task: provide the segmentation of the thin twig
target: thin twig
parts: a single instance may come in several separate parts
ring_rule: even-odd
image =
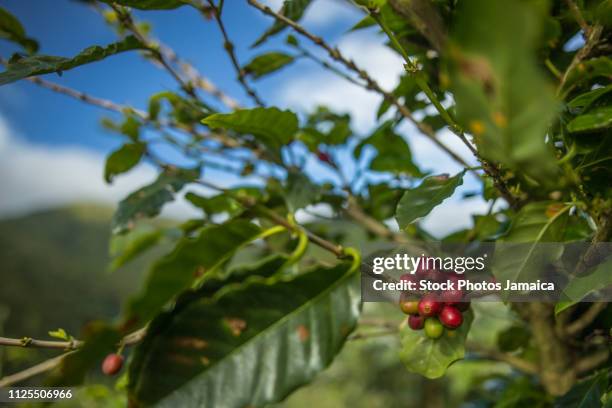
[[[440,148],[453,158],[457,162],[466,168],[470,167],[461,157],[445,145],[437,138],[433,129],[426,124],[418,121],[414,118],[412,112],[391,93],[382,89],[380,85],[365,71],[357,66],[355,62],[343,56],[339,50],[330,46],[322,38],[311,33],[294,21],[274,11],[269,7],[260,3],[256,0],[247,0],[249,4],[266,14],[284,23],[292,28],[297,32],[310,40],[317,45],[325,50],[333,60],[337,61],[343,65],[348,69],[358,74],[358,76],[366,82],[365,87],[382,95],[384,99],[390,102],[400,113],[404,117],[410,121],[427,137]]]
[[[466,347],[481,357],[506,363],[518,370],[528,374],[537,374],[538,370],[537,365],[531,362],[510,354],[501,352],[493,349],[489,349],[475,343],[468,343]]]
[[[235,47],[230,39],[221,16],[220,10],[217,7],[212,0],[207,0],[213,11],[214,18],[220,30],[224,40],[224,47],[237,74],[237,78],[240,83],[248,94],[258,106],[265,106],[262,100],[253,88],[247,82],[244,70],[241,67],[238,61],[235,51]]]
[[[66,341],[41,340],[25,337],[20,339],[14,338],[0,337],[0,346],[12,346],[26,348],[62,349],[65,350],[75,350],[81,348],[85,342],[81,340],[74,339]],[[137,343],[142,340],[142,339],[146,333],[146,328],[142,328],[127,335],[122,339],[121,343],[125,345],[131,345]]]
[[[577,374],[582,374],[590,372],[607,361],[610,356],[610,353],[608,349],[602,349],[598,351],[584,357],[578,360],[575,365],[575,370]]]
[[[570,11],[579,25],[583,31],[585,35],[589,35],[590,27],[584,18],[581,11],[580,10],[576,3],[572,0],[566,0],[566,2]]]
[[[575,320],[569,324],[565,328],[565,333],[570,336],[575,335],[579,333],[593,322],[602,311],[606,309],[608,303],[604,302],[599,303],[594,303],[583,313]]]
[[[71,351],[60,355],[44,361],[43,362],[24,370],[14,374],[3,377],[0,381],[0,388],[7,387],[12,385],[26,380],[30,378],[43,373],[51,370],[56,367],[62,362],[64,358],[76,351]]]

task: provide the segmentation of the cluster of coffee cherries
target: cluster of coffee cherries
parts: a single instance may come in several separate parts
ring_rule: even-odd
[[[455,273],[442,272],[435,270],[420,270],[413,274],[402,275],[399,279],[414,282],[419,288],[419,281],[426,280],[433,282],[439,282],[450,281],[454,283],[454,289],[436,292],[414,293],[403,292],[400,297],[399,305],[402,311],[408,315],[407,325],[413,330],[424,330],[426,336],[432,339],[439,339],[446,330],[450,336],[464,323],[463,313],[469,309],[470,303],[464,300],[465,293],[456,287],[461,277]]]

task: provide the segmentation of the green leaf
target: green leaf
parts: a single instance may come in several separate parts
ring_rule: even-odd
[[[245,209],[243,207],[232,195],[234,194],[219,194],[209,197],[204,197],[192,192],[188,192],[185,196],[185,199],[197,207],[203,210],[209,217],[216,214],[226,213],[231,217],[238,214]]]
[[[70,337],[63,328],[58,328],[57,330],[48,332],[49,336],[55,338],[68,341],[70,340]]]
[[[158,243],[163,236],[162,231],[159,229],[144,225],[135,228],[126,234],[122,235],[112,235],[110,242],[110,255],[112,258],[109,268],[112,272],[126,264],[152,247]]]
[[[150,118],[154,120],[157,119],[162,108],[162,101],[168,102],[171,108],[169,116],[176,120],[176,122],[190,126],[200,122],[204,118],[213,111],[208,105],[187,99],[173,92],[167,91],[162,91],[150,97],[148,110]]]
[[[142,44],[134,36],[129,36],[122,40],[104,47],[98,46],[94,46],[87,48],[73,58],[69,58],[54,56],[36,55],[22,58],[8,64],[6,71],[0,73],[0,85],[4,85],[27,77],[55,72],[60,73],[78,66],[98,61],[115,54],[131,50],[142,48]]]
[[[149,273],[143,291],[129,303],[127,321],[137,320],[142,323],[146,322],[179,293],[189,288],[206,274],[210,274],[224,262],[228,260],[239,248],[257,238],[261,231],[259,227],[246,220],[232,220],[220,225],[212,225],[203,229],[196,238],[186,237],[179,242],[173,251],[156,262]]]
[[[146,145],[142,143],[129,143],[123,145],[117,150],[110,154],[107,158],[104,173],[104,177],[107,183],[112,183],[114,176],[124,173],[130,170],[139,163],[146,149]]]
[[[603,371],[590,378],[579,382],[566,394],[556,399],[554,404],[555,408],[598,408],[602,407],[602,398],[606,393],[608,385],[608,372]]]
[[[144,10],[161,10],[174,9],[190,3],[186,0],[100,0],[109,4],[113,3],[128,7]]]
[[[322,106],[318,106],[316,110],[308,116],[306,124],[301,131],[299,138],[312,152],[318,151],[320,144],[329,145],[335,145],[344,144],[352,132],[350,125],[350,116],[347,114],[337,114],[331,111],[326,107]]]
[[[451,57],[451,87],[455,96],[458,118],[462,126],[472,134],[482,156],[543,182],[550,181],[556,169],[555,159],[545,143],[545,137],[549,124],[557,109],[553,88],[542,73],[535,57],[535,50],[542,24],[541,12],[530,2],[498,0],[476,0],[460,3],[460,8],[448,52]]]
[[[387,121],[372,133],[372,135],[365,139],[356,147],[355,154],[357,157],[361,155],[361,151],[366,144],[375,147],[378,153],[374,158],[370,164],[372,170],[383,172],[401,173],[416,177],[421,177],[424,175],[417,166],[413,163],[411,151],[408,145],[404,139],[393,130],[393,121]]]
[[[174,200],[174,193],[178,192],[184,185],[196,179],[199,175],[199,170],[169,169],[159,175],[156,181],[132,193],[120,202],[118,208],[113,217],[112,224],[112,230],[114,234],[123,233],[133,228],[135,221],[140,218],[147,217],[153,217],[159,214],[164,204]]]
[[[575,86],[580,85],[589,81],[592,79],[602,77],[609,81],[609,79],[612,75],[612,58],[603,55],[602,57],[594,58],[582,62],[576,65],[568,74],[562,90],[563,95],[569,93]]]
[[[283,5],[279,12],[282,15],[293,21],[299,21],[308,6],[311,2],[311,0],[284,0]],[[270,37],[282,31],[287,26],[282,22],[275,20],[272,26],[267,30],[262,35],[251,47],[256,47],[260,45]]]
[[[268,278],[283,272],[283,267],[289,259],[287,255],[283,254],[274,254],[258,261],[247,266],[239,266],[230,270],[226,273],[213,275],[210,279],[204,280],[201,288],[197,292],[196,296],[212,296],[218,291],[224,287],[244,282],[248,278],[254,276]]]
[[[452,195],[457,187],[463,184],[464,171],[452,177],[442,176],[432,176],[425,178],[421,184],[415,188],[406,190],[403,195],[398,204],[395,216],[400,228],[404,229],[416,220],[429,214],[434,208]]]
[[[253,109],[243,109],[227,114],[220,113],[211,115],[204,119],[202,123],[214,129],[220,128],[232,130],[242,134],[250,134],[274,151],[278,152],[280,148],[290,142],[293,138],[298,129],[298,120],[296,115],[290,111],[282,111],[277,108],[255,108]]]
[[[322,188],[314,183],[303,173],[290,172],[286,184],[286,191],[285,196],[289,211],[294,213],[299,209],[306,207],[311,204],[316,202],[320,199],[322,192]]]
[[[244,71],[247,75],[251,75],[254,79],[258,79],[268,74],[276,71],[286,66],[294,61],[294,57],[285,53],[277,52],[270,52],[258,56],[251,60],[248,64],[243,67]]]
[[[422,375],[430,379],[438,378],[444,375],[449,366],[456,361],[462,359],[465,353],[465,341],[473,319],[473,311],[464,312],[464,322],[458,329],[451,331],[445,329],[445,333],[439,339],[432,339],[426,336],[423,331],[417,331],[410,329],[406,323],[403,323],[400,329],[400,338],[401,344],[400,359],[409,371]]]
[[[608,85],[608,86],[595,89],[581,94],[570,101],[567,106],[572,110],[577,110],[581,112],[586,110],[595,102],[600,98],[605,95],[612,91],[612,85]]]
[[[5,9],[0,6],[0,38],[2,38],[16,43],[20,45],[28,52],[32,54],[38,50],[38,43],[33,39],[27,37],[25,30],[17,18]]]
[[[282,400],[298,387],[311,381],[317,373],[329,365],[356,324],[360,311],[359,275],[347,264],[340,264],[332,268],[321,267],[293,278],[251,278],[246,283],[220,291],[213,298],[197,297],[158,317],[152,323],[145,339],[137,348],[131,365],[129,390],[132,400],[138,404],[162,407],[232,407],[261,406]]]
[[[559,306],[560,311],[576,303],[577,303],[589,294],[603,289],[608,288],[612,285],[612,258],[610,258],[600,264],[592,271],[586,275],[571,278],[563,290],[563,294],[570,302],[563,302],[561,307]]]
[[[568,131],[573,133],[578,132],[586,132],[600,130],[608,128],[612,126],[612,106],[606,106],[593,109],[586,113],[576,117],[568,123],[567,127]]]
[[[492,272],[498,281],[529,282],[533,279],[541,278],[544,266],[560,257],[563,253],[564,247],[560,241],[562,236],[569,207],[562,207],[553,215],[547,213],[551,203],[547,202],[536,202],[525,205],[515,217],[507,234],[497,241],[503,244],[497,246],[492,264]]]

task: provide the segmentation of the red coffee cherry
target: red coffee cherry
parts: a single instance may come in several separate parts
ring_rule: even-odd
[[[424,317],[417,315],[410,315],[408,318],[408,323],[409,327],[413,330],[419,330],[423,329],[425,320]]]
[[[419,303],[418,308],[419,313],[421,316],[428,317],[436,316],[442,309],[443,303],[436,300],[435,296],[431,295],[432,294],[428,294],[423,297]]]
[[[331,159],[330,155],[322,151],[317,151],[317,158],[321,161],[327,163],[331,163]]]
[[[102,372],[106,375],[111,376],[117,374],[121,369],[123,365],[124,360],[122,356],[117,354],[108,354],[102,364]]]
[[[463,322],[463,318],[461,312],[456,308],[452,306],[444,306],[441,311],[438,317],[441,323],[446,327],[451,329],[455,329],[461,326]]]

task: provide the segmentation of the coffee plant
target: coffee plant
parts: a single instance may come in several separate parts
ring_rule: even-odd
[[[119,377],[130,406],[231,407],[260,406],[281,401],[330,365],[345,343],[361,334],[360,267],[370,241],[398,244],[435,241],[419,220],[448,198],[468,177],[479,181],[479,195],[490,204],[488,213],[474,216],[472,227],[439,239],[444,243],[519,242],[532,247],[544,242],[591,242],[579,265],[589,265],[589,273],[568,274],[569,285],[576,301],[612,283],[612,262],[598,257],[598,244],[609,242],[612,229],[612,2],[606,0],[353,0],[364,17],[352,30],[368,30],[403,59],[405,71],[395,89],[384,89],[372,76],[325,39],[301,26],[300,18],[315,0],[286,0],[278,11],[257,0],[246,0],[242,5],[269,18],[270,27],[249,45],[256,50],[272,38],[285,38],[282,50],[263,52],[245,64],[238,54],[223,14],[238,2],[218,0],[92,0],[83,3],[97,11],[119,38],[116,43],[92,46],[73,56],[39,55],[38,44],[14,16],[0,8],[0,36],[23,49],[4,61],[0,84],[24,80],[119,115],[103,124],[124,139],[124,145],[108,155],[103,179],[110,183],[144,161],[159,169],[157,179],[120,200],[112,221],[113,268],[120,268],[160,243],[160,236],[171,237],[173,249],[153,263],[140,290],[126,303],[117,322],[93,321],[78,338],[54,331],[55,340],[1,338],[4,346],[57,348],[65,352],[30,371],[7,376],[0,383],[6,387],[47,371],[46,385],[81,386],[91,370]],[[408,371],[430,378],[442,378],[452,363],[465,358],[495,360],[507,365],[510,379],[526,379],[514,392],[515,401],[541,406],[612,406],[610,342],[612,309],[606,302],[507,302],[503,306],[513,317],[513,326],[496,334],[497,345],[484,345],[470,334],[478,328],[479,309],[458,293],[444,293],[445,299],[403,296],[398,307],[409,317],[390,323],[401,344],[397,353]],[[369,135],[356,132],[350,116],[321,105],[306,115],[268,104],[254,85],[258,79],[290,67],[297,59],[309,59],[346,80],[348,86],[360,86],[380,96],[380,105],[370,107],[378,125]],[[157,37],[146,22],[146,9],[172,13],[180,7],[202,17],[202,24],[217,25],[237,80],[249,103],[243,106]],[[53,82],[53,76],[129,51],[171,74],[177,85],[150,96],[146,109],[123,105]],[[464,169],[455,175],[430,174],[413,160],[410,143],[413,137],[425,137]],[[140,228],[172,201],[183,197],[202,215],[172,227]],[[161,143],[180,152],[186,166],[167,161],[155,146]],[[316,162],[335,175],[328,183],[316,179],[306,164]],[[450,132],[472,157],[456,152],[440,138],[442,132]],[[227,187],[210,175],[209,170],[231,174],[242,181]],[[529,251],[506,255],[526,266],[533,260]]]

